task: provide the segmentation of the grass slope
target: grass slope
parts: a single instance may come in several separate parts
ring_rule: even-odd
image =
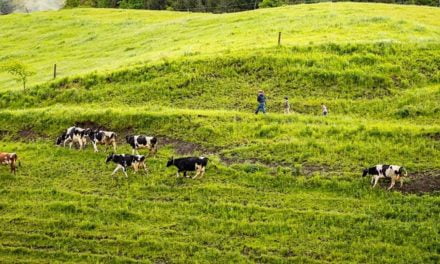
[[[438,43],[440,35],[439,9],[429,7],[399,6],[382,4],[332,3],[311,5],[302,5],[222,15],[189,13],[98,9],[76,9],[29,14],[17,14],[0,17],[0,61],[11,59],[19,60],[31,66],[37,74],[31,78],[31,84],[41,83],[51,79],[53,63],[58,63],[59,76],[69,76],[96,70],[115,69],[121,66],[141,62],[152,62],[168,58],[174,58],[187,54],[195,54],[208,55],[222,52],[271,47],[276,45],[278,31],[283,32],[283,45],[310,45],[326,43],[364,43],[387,42],[416,43]],[[8,75],[2,74],[0,78],[0,88],[9,90],[19,88]]]
[[[221,15],[142,11],[80,9],[0,17],[0,57],[22,59],[39,70],[32,83],[40,83],[23,94],[4,74],[0,80],[0,149],[19,153],[23,165],[16,176],[10,175],[4,166],[0,171],[0,262],[13,262],[196,263],[324,263],[439,263],[439,256],[440,116],[440,53],[438,8],[343,3],[307,5]],[[73,124],[117,131],[121,154],[131,152],[123,139],[126,134],[141,133],[160,136],[159,154],[146,160],[150,170],[147,174],[129,172],[129,179],[109,177],[115,166],[103,163],[107,152],[93,153],[90,146],[83,152],[53,146],[55,136]],[[385,192],[383,188],[371,189],[367,178],[360,178],[360,168],[379,163],[403,164],[411,174],[400,191]],[[176,179],[174,169],[164,167],[170,155],[205,155],[211,159],[206,176],[202,180]],[[264,89],[269,97],[269,115],[252,115],[257,89]],[[50,63],[63,58],[61,78],[49,82]],[[282,97],[290,96],[295,114],[281,115]],[[323,101],[330,107],[330,117],[319,116],[319,105]],[[274,47],[278,30],[283,31],[283,47]]]

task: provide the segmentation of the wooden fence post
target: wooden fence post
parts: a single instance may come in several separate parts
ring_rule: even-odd
[[[281,32],[279,32],[278,37],[278,46],[282,45],[281,44]]]
[[[57,75],[57,64],[54,64],[53,71],[53,78],[55,79]]]

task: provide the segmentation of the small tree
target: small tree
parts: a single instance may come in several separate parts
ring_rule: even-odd
[[[0,0],[0,15],[4,14],[8,14],[12,13],[13,9],[13,7],[11,3],[9,2],[11,1],[4,0]]]
[[[7,63],[2,66],[2,70],[7,72],[14,76],[14,78],[17,82],[22,83],[24,91],[25,89],[26,91],[26,85],[29,77],[35,74],[35,73],[30,70],[28,66],[20,62],[16,61],[12,61],[12,62]]]

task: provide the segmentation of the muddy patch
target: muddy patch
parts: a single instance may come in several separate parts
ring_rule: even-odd
[[[205,155],[215,154],[218,151],[215,149],[209,149],[199,144],[191,142],[184,141],[167,137],[161,136],[162,137],[158,137],[159,146],[172,145],[177,155],[187,155],[195,153],[202,153]]]
[[[438,133],[429,133],[425,134],[427,137],[431,139],[436,141],[440,141],[440,132],[436,132]]]
[[[301,168],[301,173],[307,176],[309,176],[315,173],[325,173],[334,172],[338,172],[338,170],[333,169],[329,166],[325,165],[311,164],[303,164]]]
[[[309,176],[315,173],[328,173],[334,171],[338,170],[332,170],[329,166],[325,165],[309,164],[296,164],[285,162],[270,162],[262,160],[256,158],[242,159],[231,157],[227,157],[223,155],[220,155],[220,159],[224,164],[228,165],[248,163],[253,164],[261,164],[269,168],[286,167],[292,168],[298,175],[302,175]]]
[[[402,189],[399,182],[396,183],[392,190],[395,191],[399,191],[403,193],[413,194],[417,194],[436,193],[436,192],[440,193],[440,170],[436,170],[432,171],[427,171],[423,172],[409,173],[407,177],[404,180]],[[389,187],[391,183],[391,179],[380,179],[378,183],[380,187],[385,189]]]
[[[419,193],[419,194],[423,193],[440,192],[440,169],[435,171],[428,171],[409,174],[410,182],[404,182],[403,188],[399,188],[402,192],[407,193]]]
[[[42,133],[35,131],[31,128],[26,128],[26,129],[19,130],[17,134],[13,136],[13,139],[19,141],[24,141],[26,142],[31,141],[35,141],[39,139],[45,139],[49,138],[48,136]]]

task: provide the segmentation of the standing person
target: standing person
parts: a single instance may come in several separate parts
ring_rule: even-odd
[[[328,115],[328,110],[325,104],[324,106],[324,103],[321,103],[322,113],[325,117],[326,116]]]
[[[258,114],[260,110],[265,114],[266,114],[266,97],[263,91],[261,90],[260,90],[257,97],[258,107],[256,110],[255,114]]]
[[[284,114],[289,114],[290,112],[290,104],[288,100],[288,97],[283,98],[285,99],[284,104]]]

